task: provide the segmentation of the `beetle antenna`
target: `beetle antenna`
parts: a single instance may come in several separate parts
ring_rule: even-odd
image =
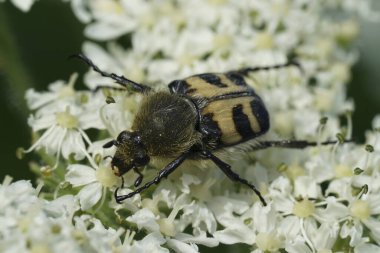
[[[297,67],[302,72],[303,70],[301,65],[298,61],[293,59],[294,60],[289,60],[289,61],[283,64],[279,64],[270,66],[254,67],[250,67],[241,69],[237,71],[239,73],[243,75],[248,75],[250,72],[265,71],[273,69],[277,69],[293,66]]]
[[[76,58],[81,60],[87,64],[89,66],[96,72],[105,77],[111,78],[112,79],[117,83],[126,88],[132,88],[133,91],[143,93],[147,92],[151,90],[151,88],[147,86],[133,81],[124,77],[124,76],[106,72],[102,70],[96,65],[86,56],[84,54],[78,53],[80,54],[74,54],[70,56],[69,55],[69,59]]]
[[[109,148],[113,146],[117,146],[119,144],[116,140],[112,140],[108,142],[103,145],[103,148]]]

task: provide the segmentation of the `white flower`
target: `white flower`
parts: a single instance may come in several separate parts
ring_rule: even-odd
[[[61,252],[65,250],[72,252],[94,251],[101,252],[199,252],[198,244],[213,248],[219,244],[247,244],[253,252],[275,252],[316,253],[349,250],[356,252],[377,252],[380,244],[379,216],[380,190],[380,139],[378,118],[373,121],[374,131],[367,131],[366,146],[345,143],[297,150],[269,149],[247,154],[245,146],[233,153],[228,150],[221,156],[240,176],[255,184],[269,203],[264,208],[250,189],[235,182],[230,182],[213,163],[185,163],[156,187],[117,204],[108,192],[120,183],[110,168],[109,161],[99,162],[104,157],[112,156],[114,148],[104,149],[102,145],[130,127],[141,102],[141,94],[134,94],[128,89],[118,91],[75,91],[73,84],[77,76],[73,75],[69,82],[58,81],[49,86],[48,92],[27,91],[28,104],[34,112],[29,121],[34,132],[41,132],[41,136],[27,152],[44,147],[48,154],[57,155],[56,173],[43,175],[39,180],[47,183],[40,197],[36,197],[41,188],[36,190],[24,181],[11,184],[6,180],[0,187],[0,239],[0,251]],[[294,66],[251,73],[246,80],[263,100],[270,114],[271,129],[263,140],[295,139],[321,142],[335,139],[345,133],[347,139],[351,139],[352,125],[350,117],[342,121],[340,115],[354,111],[354,105],[346,97],[346,84],[350,78],[349,70],[357,59],[357,54],[350,46],[358,33],[357,14],[374,17],[369,7],[370,0],[320,1],[309,2],[302,0],[234,1],[230,0],[146,1],[72,0],[71,5],[78,19],[85,23],[85,35],[89,38],[105,41],[106,49],[92,42],[84,42],[83,52],[101,69],[148,85],[155,90],[166,89],[169,81],[204,72],[222,72],[247,67],[268,66],[285,63],[294,57],[300,64],[300,69]],[[92,90],[99,86],[122,87],[109,78],[105,78],[91,69],[85,76],[85,83]],[[151,179],[158,174],[154,167],[161,168],[167,164],[152,156],[152,161],[143,171],[145,180]],[[135,176],[125,175],[126,188],[120,189],[119,194],[130,193]],[[61,196],[51,202],[40,198],[52,196],[50,188],[56,188],[55,197],[67,191],[74,195]],[[341,11],[339,20],[331,16],[330,8]],[[70,153],[78,160],[87,156],[86,160],[71,165]],[[139,231],[123,231],[126,222]],[[115,103],[106,104],[104,94],[112,97]],[[57,164],[62,153],[66,169]],[[67,181],[74,187],[62,189],[56,186],[65,186]],[[79,208],[90,214],[82,215]]]
[[[135,232],[131,232],[127,231],[126,237],[122,246],[118,248],[121,252],[142,253],[149,253],[153,252],[162,253],[169,253],[169,250],[166,248],[160,246],[164,244],[165,244],[166,240],[164,238],[160,233],[156,232],[151,233],[146,236],[141,240],[140,241],[134,240],[133,241],[134,233]]]
[[[47,129],[41,136],[30,148],[25,151],[27,153],[36,149],[45,148],[46,153],[53,155],[57,155],[55,168],[57,166],[61,152],[65,159],[68,159],[70,154],[74,154],[76,160],[81,160],[87,155],[84,139],[89,143],[91,142],[85,133],[80,127],[79,117],[72,113],[71,107],[68,107],[61,111],[57,111],[56,113],[35,118],[32,115],[29,119],[29,124],[33,126],[37,130]]]
[[[115,230],[105,228],[100,221],[93,217],[87,216],[72,216],[80,208],[75,201],[73,196],[63,196],[51,202],[38,198],[37,195],[40,189],[34,189],[28,181],[20,181],[10,184],[10,180],[6,179],[0,186],[0,195],[2,206],[0,213],[0,251],[8,253],[13,252],[61,252],[65,250],[76,253],[83,252],[85,249],[100,252],[110,252],[112,248],[120,245],[119,236]]]
[[[44,93],[38,93],[32,90],[27,91],[27,98],[31,109],[36,109],[36,113],[30,116],[28,122],[35,132],[45,130],[39,139],[28,149],[24,152],[28,153],[36,149],[44,148],[47,153],[52,155],[56,155],[56,163],[53,168],[57,168],[61,153],[66,160],[72,153],[77,161],[89,156],[86,150],[85,142],[90,145],[91,142],[84,130],[91,127],[101,129],[104,127],[102,123],[99,119],[99,111],[101,106],[99,95],[93,96],[90,103],[84,105],[77,101],[84,95],[88,97],[91,96],[90,93],[78,95],[73,89],[73,84],[78,76],[75,74],[70,78],[69,85],[64,85],[61,81],[51,85],[51,91]]]
[[[86,210],[92,207],[99,202],[103,195],[103,202],[106,194],[107,189],[112,187],[118,184],[118,178],[113,172],[111,168],[109,163],[104,162],[98,166],[95,164],[93,165],[95,168],[84,165],[78,164],[69,165],[68,170],[64,179],[75,187],[83,187],[79,192],[77,196],[80,202],[82,210]],[[104,203],[99,204],[101,205]]]
[[[207,237],[206,233],[196,228],[193,232],[193,235],[182,232],[187,227],[178,226],[176,218],[177,215],[180,210],[186,208],[186,206],[190,205],[187,194],[181,194],[173,204],[171,213],[166,217],[161,217],[155,214],[150,210],[146,208],[143,208],[127,218],[127,221],[135,223],[139,229],[147,229],[148,232],[159,232],[167,238],[166,240],[169,247],[170,247],[177,252],[198,252],[197,244],[202,244],[210,247],[214,247],[218,245],[218,241],[213,238]]]

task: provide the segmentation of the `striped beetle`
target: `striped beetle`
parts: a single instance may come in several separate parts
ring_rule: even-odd
[[[299,67],[298,63],[291,61],[285,64],[263,67],[248,68],[222,73],[207,73],[194,75],[181,80],[174,80],[168,84],[169,91],[153,91],[150,87],[115,74],[102,71],[88,58],[82,54],[72,55],[82,60],[94,70],[103,76],[111,78],[123,87],[145,95],[133,122],[131,130],[122,131],[115,139],[105,144],[103,148],[117,147],[115,154],[112,158],[111,165],[116,175],[121,176],[131,170],[139,175],[134,184],[137,190],[125,195],[118,195],[118,187],[115,191],[115,199],[118,203],[143,191],[167,177],[181,165],[186,159],[209,159],[230,179],[241,183],[251,188],[265,206],[266,203],[259,190],[252,184],[233,171],[230,165],[215,156],[214,152],[249,141],[267,132],[270,125],[268,112],[263,102],[253,89],[247,85],[245,78],[249,73],[257,71],[282,68],[292,65]],[[139,187],[144,175],[138,170],[148,164],[151,157],[169,158],[173,159],[169,164],[159,171],[157,176],[152,180]],[[257,141],[251,150],[258,150],[272,147],[295,148],[303,148],[317,145],[317,143],[300,140],[282,140],[278,141]],[[325,145],[335,143],[331,141],[319,143]]]

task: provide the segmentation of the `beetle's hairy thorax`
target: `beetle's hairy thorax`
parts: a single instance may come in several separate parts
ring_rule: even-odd
[[[150,156],[171,157],[175,157],[190,149],[193,145],[201,142],[201,134],[196,130],[196,126],[198,114],[196,108],[188,101],[183,97],[176,94],[172,94],[161,91],[159,92],[147,94],[143,100],[134,120],[132,127],[132,131],[139,131],[143,142]]]

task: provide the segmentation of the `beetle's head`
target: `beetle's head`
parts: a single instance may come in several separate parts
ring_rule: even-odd
[[[141,141],[141,137],[138,132],[124,131],[119,134],[117,138],[103,145],[104,148],[109,148],[113,146],[118,147],[111,161],[111,165],[114,171],[117,176],[121,176],[126,173],[132,169],[142,167],[149,163],[150,157],[149,157],[145,148]]]

